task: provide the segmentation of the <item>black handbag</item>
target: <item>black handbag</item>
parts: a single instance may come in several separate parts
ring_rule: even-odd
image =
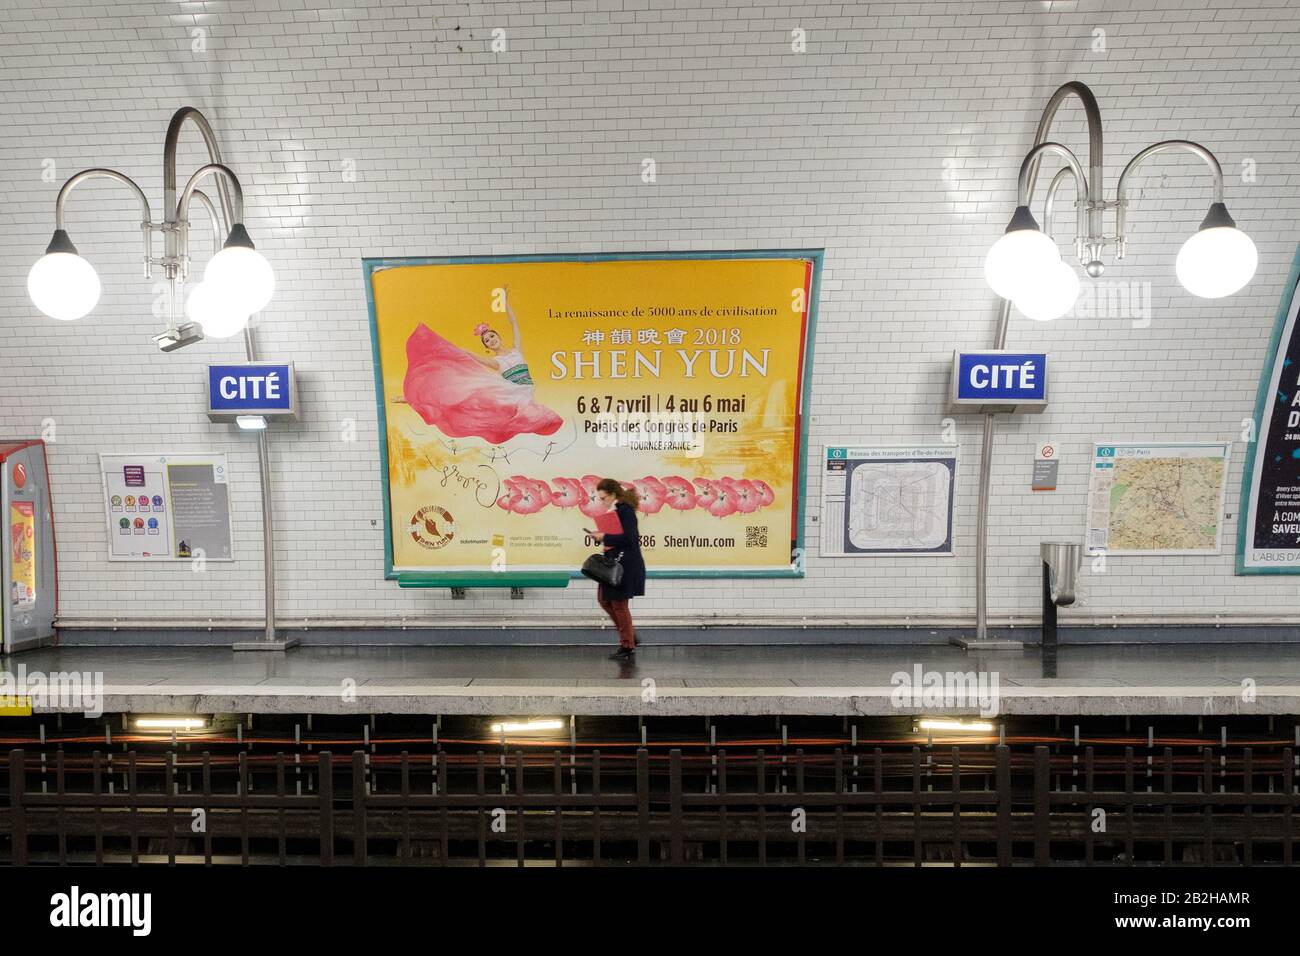
[[[581,574],[601,584],[616,588],[622,580],[624,570],[621,563],[622,551],[616,557],[608,553],[598,553],[590,555],[584,562],[581,568]]]

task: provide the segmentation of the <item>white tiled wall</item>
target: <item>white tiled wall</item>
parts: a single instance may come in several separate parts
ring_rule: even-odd
[[[139,179],[160,218],[162,138],[170,113],[185,103],[205,110],[247,192],[247,227],[278,270],[278,294],[257,328],[264,356],[298,363],[306,419],[273,435],[280,612],[293,619],[596,619],[589,587],[530,594],[524,603],[481,591],[453,605],[445,591],[404,592],[382,579],[382,524],[373,381],[360,261],[363,256],[812,247],[827,249],[814,367],[808,501],[818,502],[817,454],[823,441],[937,441],[952,348],[991,346],[996,312],[980,263],[1014,207],[1016,171],[1050,91],[1072,78],[1092,85],[1105,118],[1107,192],[1135,150],[1164,137],[1201,140],[1224,162],[1229,209],[1260,247],[1260,272],[1242,294],[1215,302],[1192,299],[1174,280],[1172,259],[1210,201],[1203,167],[1189,156],[1152,159],[1136,184],[1129,257],[1107,277],[1150,284],[1152,322],[1067,318],[1044,327],[1013,317],[1009,346],[1052,350],[1056,368],[1050,409],[999,425],[992,508],[990,607],[994,615],[1036,613],[1036,544],[1045,537],[1081,537],[1089,446],[1094,439],[1234,440],[1224,552],[1218,557],[1118,558],[1083,582],[1085,601],[1070,616],[1296,614],[1300,579],[1232,575],[1243,444],[1268,335],[1300,229],[1300,13],[1290,0],[1082,0],[1075,2],[754,3],[731,0],[327,4],[320,0],[161,2],[0,0],[0,436],[32,436],[51,424],[64,616],[70,619],[252,619],[261,613],[261,544],[255,446],[202,415],[202,366],[243,357],[237,339],[160,355],[150,342],[154,289],[139,277],[135,201],[120,186],[94,182],[73,194],[67,228],[105,281],[98,309],[68,325],[39,316],[25,295],[25,274],[50,237],[58,183],[83,166],[114,166]],[[962,419],[958,556],[931,560],[821,560],[813,549],[804,581],[716,584],[654,581],[636,609],[643,617],[790,615],[811,620],[972,613],[979,419]],[[99,452],[225,450],[233,462],[238,562],[208,569],[108,564],[96,456]],[[1053,437],[1065,453],[1058,492],[1028,492],[1033,444]],[[1072,103],[1062,109],[1053,137],[1086,152],[1082,112]],[[202,159],[192,130],[182,151],[182,177]],[[645,157],[657,160],[657,184],[639,178]],[[1070,236],[1072,213],[1067,199],[1057,235]],[[794,29],[806,30],[807,52],[791,51]],[[506,52],[489,49],[496,28],[505,31]],[[346,421],[356,421],[357,441],[340,440]]]

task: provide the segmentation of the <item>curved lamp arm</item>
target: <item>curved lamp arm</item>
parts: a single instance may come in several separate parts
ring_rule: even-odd
[[[1030,199],[1030,185],[1031,175],[1036,174],[1038,164],[1042,155],[1050,152],[1061,156],[1066,162],[1084,193],[1088,191],[1088,180],[1079,161],[1073,152],[1063,145],[1053,142],[1045,142],[1036,146],[1027,154],[1022,162],[1018,184],[1018,206],[1028,206]]]
[[[201,190],[195,189],[192,194],[193,198],[198,200],[206,208],[213,228],[214,248],[218,250],[222,247],[226,234],[222,230],[222,223],[212,199]]]
[[[1089,199],[1100,199],[1103,168],[1103,134],[1099,106],[1092,91],[1083,82],[1073,81],[1064,84],[1055,91],[1043,110],[1034,139],[1035,144],[1045,143],[1057,111],[1067,98],[1073,96],[1079,100],[1085,112],[1089,136],[1089,162],[1090,180],[1097,195],[1089,194]],[[1037,177],[1038,161],[1034,160],[1030,174],[1029,189],[1031,193]]]
[[[72,190],[82,182],[94,178],[108,178],[126,185],[135,195],[141,206],[143,216],[141,227],[145,245],[144,266],[144,277],[149,278],[151,274],[152,240],[153,225],[149,203],[142,189],[129,177],[115,170],[104,168],[90,168],[76,173],[63,184],[56,198],[55,227],[56,243],[60,233],[66,238],[64,227],[64,210],[67,199]],[[55,243],[51,243],[51,252]]]
[[[185,123],[190,122],[198,129],[203,139],[211,164],[222,164],[222,158],[215,134],[203,113],[193,107],[181,107],[172,117],[166,135],[164,147],[164,212],[170,216],[176,209],[176,160],[180,134]],[[226,222],[231,226],[242,219],[242,215],[237,219],[225,179],[220,179],[217,184],[220,202]]]
[[[1117,182],[1117,259],[1124,258],[1126,242],[1126,209],[1127,205],[1126,190],[1128,178],[1144,160],[1155,154],[1175,150],[1187,151],[1201,158],[1207,165],[1213,180],[1213,204],[1223,204],[1223,173],[1217,158],[1206,148],[1195,142],[1182,140],[1168,140],[1151,145],[1138,152],[1126,165]]]
[[[1043,223],[1042,229],[1045,235],[1052,238],[1051,223],[1055,199],[1058,191],[1068,178],[1072,181],[1076,196],[1076,205],[1085,198],[1085,191],[1081,186],[1072,168],[1067,166],[1057,172],[1050,184],[1045,199]],[[1076,214],[1076,256],[1082,259],[1085,236],[1085,216]]]
[[[187,277],[189,261],[188,250],[188,215],[191,198],[196,193],[198,184],[205,176],[214,175],[221,177],[220,181],[228,185],[230,192],[230,226],[232,231],[241,226],[243,202],[242,189],[234,172],[221,163],[210,163],[199,168],[189,179],[181,193],[176,212],[178,228],[180,229],[180,248],[184,250],[182,258],[182,275]]]

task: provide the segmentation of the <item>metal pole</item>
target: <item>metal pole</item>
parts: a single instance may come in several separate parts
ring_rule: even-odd
[[[1100,247],[1094,253],[1090,243],[1102,234],[1102,187],[1103,145],[1100,112],[1095,97],[1087,86],[1079,82],[1071,82],[1063,85],[1054,92],[1042,114],[1031,150],[1045,143],[1054,117],[1061,103],[1069,96],[1077,96],[1085,109],[1089,131],[1088,221],[1089,225],[1088,250],[1093,261],[1099,257]],[[976,630],[974,642],[960,641],[965,647],[1004,646],[1001,642],[990,642],[987,635],[987,560],[989,505],[995,425],[995,413],[986,413],[984,417],[983,438],[981,448],[976,560]],[[993,349],[1004,349],[1008,332],[1011,304],[1009,300],[1001,300]],[[1031,160],[1021,179],[1026,205],[1031,199],[1037,180],[1041,158],[1041,153]],[[1020,642],[1007,642],[1006,646],[1021,647]]]
[[[275,612],[275,573],[273,519],[271,500],[271,474],[267,431],[262,431],[258,437],[259,474],[264,548],[264,586],[265,632],[261,640],[234,643],[234,650],[285,650],[298,644],[297,638],[279,640],[276,635]],[[168,128],[164,150],[164,202],[166,221],[165,233],[168,258],[179,255],[177,234],[180,209],[177,200],[176,171],[176,155],[180,132],[186,121],[192,122],[199,130],[205,142],[211,164],[222,164],[220,150],[211,127],[201,112],[191,107],[183,107],[174,114]],[[219,174],[215,179],[227,231],[236,223],[236,211],[227,177]],[[252,327],[245,327],[244,340],[247,361],[257,361],[257,349]]]

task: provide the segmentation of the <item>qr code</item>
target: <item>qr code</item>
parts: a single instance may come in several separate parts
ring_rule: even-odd
[[[767,528],[763,526],[746,526],[746,547],[757,547],[762,548],[767,546]]]

